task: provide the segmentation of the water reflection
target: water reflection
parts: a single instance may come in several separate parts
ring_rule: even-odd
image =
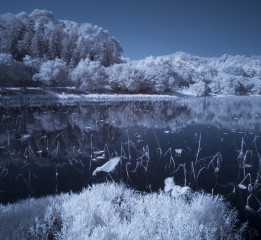
[[[181,99],[173,102],[132,102],[110,103],[83,103],[70,106],[56,103],[52,105],[39,107],[31,107],[27,106],[0,108],[1,123],[0,128],[0,202],[11,202],[30,196],[39,196],[67,191],[78,191],[89,184],[108,180],[123,181],[130,186],[142,191],[154,191],[163,187],[165,177],[173,176],[178,184],[191,186],[194,190],[202,189],[209,192],[220,193],[227,197],[235,205],[241,208],[254,209],[254,217],[259,219],[261,175],[261,160],[260,156],[261,148],[260,123],[261,111],[260,107],[261,101],[260,97],[228,97],[222,98]],[[115,171],[109,174],[103,173],[92,176],[93,171],[111,158],[121,156],[121,160]],[[242,209],[242,215],[246,214]]]

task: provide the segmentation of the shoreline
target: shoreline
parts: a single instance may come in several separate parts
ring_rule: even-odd
[[[0,107],[8,107],[31,106],[39,106],[56,104],[56,103],[72,105],[76,104],[80,102],[85,103],[93,103],[116,102],[130,102],[134,101],[138,102],[147,101],[153,102],[160,101],[176,101],[182,99],[191,99],[206,98],[204,97],[211,98],[236,97],[261,97],[261,95],[230,95],[224,94],[216,95],[212,95],[201,97],[196,96],[189,92],[177,91],[170,94],[136,94],[114,93],[89,93],[77,90],[77,89],[72,87],[56,88],[38,88],[33,87],[29,88],[14,87],[6,88],[0,87]]]

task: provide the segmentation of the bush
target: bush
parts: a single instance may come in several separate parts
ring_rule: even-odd
[[[39,73],[38,73],[33,76],[33,80],[42,82],[45,85],[55,85],[55,86],[63,84],[61,83],[66,83],[68,79],[68,68],[65,62],[60,59],[54,59],[56,60],[51,60],[44,62],[41,64]]]
[[[53,237],[60,239],[128,239],[132,240],[139,239],[196,239],[243,239],[244,235],[244,227],[239,228],[237,225],[237,213],[229,208],[221,197],[202,193],[195,193],[190,203],[182,198],[174,198],[169,195],[162,192],[143,195],[137,193],[120,185],[106,183],[107,184],[100,184],[84,190],[79,194],[65,194],[58,196],[39,199],[30,199],[11,205],[6,206],[0,205],[0,236],[5,236],[5,239],[45,239]]]
[[[205,83],[201,81],[200,82],[193,84],[190,86],[190,90],[196,94],[196,96],[207,96],[209,95],[211,91],[208,85]]]
[[[70,79],[78,86],[82,89],[92,92],[93,91],[98,91],[104,88],[105,83],[107,78],[105,72],[104,67],[97,61],[92,61],[88,59],[86,59],[80,61],[76,68],[74,68],[70,75]]]

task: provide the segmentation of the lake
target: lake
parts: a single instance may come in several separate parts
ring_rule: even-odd
[[[252,227],[260,229],[261,173],[261,98],[257,96],[247,97],[227,97],[184,98],[168,101],[119,101],[81,102],[66,104],[53,100],[47,104],[31,106],[26,104],[0,107],[0,203],[8,203],[29,197],[37,197],[71,191],[76,192],[89,185],[106,181],[123,182],[128,186],[142,192],[158,191],[164,189],[164,179],[168,177],[174,177],[176,184],[189,186],[195,191],[201,190],[215,194],[221,194],[235,207],[239,210],[241,221],[249,220]],[[99,172],[94,176],[93,171],[113,157],[121,157],[120,161],[113,172],[107,173]]]

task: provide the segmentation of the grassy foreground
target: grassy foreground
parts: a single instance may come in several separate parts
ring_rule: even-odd
[[[182,197],[174,198],[163,192],[147,194],[141,194],[126,188],[122,185],[110,183],[93,185],[95,186],[85,189],[80,194],[64,194],[57,196],[51,196],[38,199],[28,199],[14,204],[6,205],[0,205],[0,238],[9,239],[75,239],[79,240],[84,239],[128,239],[132,240],[139,239],[165,239],[244,239],[245,226],[239,227],[237,223],[237,214],[235,210],[231,210],[221,197],[203,193],[194,193],[192,199],[188,201]]]

